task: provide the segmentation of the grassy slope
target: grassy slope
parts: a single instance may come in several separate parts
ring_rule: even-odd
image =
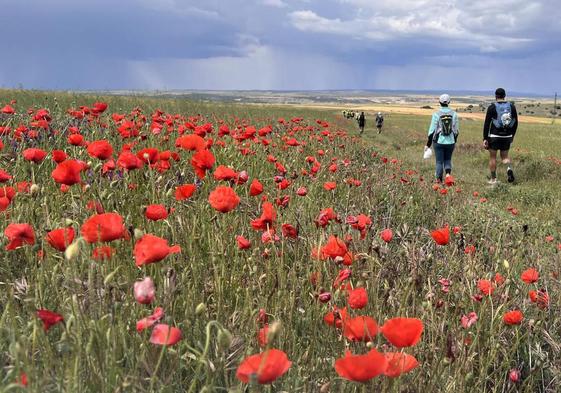
[[[273,345],[287,352],[294,366],[270,391],[316,391],[329,382],[332,391],[365,391],[420,392],[433,385],[433,391],[515,391],[505,378],[511,367],[522,367],[524,379],[520,392],[552,391],[559,376],[561,331],[559,281],[550,275],[559,271],[559,257],[553,245],[544,243],[545,234],[553,234],[559,243],[559,166],[542,158],[559,153],[559,127],[521,127],[516,145],[529,150],[514,154],[519,184],[488,189],[485,185],[485,154],[478,149],[480,125],[473,121],[462,124],[462,144],[455,156],[455,174],[463,191],[442,197],[411,175],[412,186],[399,183],[406,169],[417,169],[430,180],[433,164],[420,161],[428,118],[396,115],[388,118],[384,135],[369,134],[364,142],[346,142],[344,150],[332,144],[308,146],[305,154],[273,152],[293,171],[305,166],[304,155],[316,155],[318,147],[327,150],[326,167],[331,156],[352,159],[353,164],[334,175],[324,170],[315,182],[301,176],[293,181],[290,208],[279,210],[279,223],[301,224],[299,242],[283,241],[277,245],[259,246],[259,237],[247,223],[258,215],[260,202],[241,188],[242,203],[236,212],[219,216],[209,208],[206,197],[216,184],[209,179],[191,202],[182,204],[167,196],[165,187],[150,174],[132,173],[126,182],[138,182],[138,192],[129,192],[123,182],[96,181],[87,193],[60,194],[50,177],[51,162],[35,169],[36,181],[44,188],[36,198],[19,196],[9,216],[3,219],[2,228],[9,222],[33,222],[40,239],[47,227],[60,226],[69,218],[76,228],[92,213],[83,209],[87,199],[100,199],[108,211],[117,210],[129,224],[181,245],[184,253],[140,270],[134,267],[131,243],[119,242],[116,257],[102,264],[91,261],[87,247],[76,260],[68,262],[46,245],[46,260],[37,264],[34,247],[2,254],[1,280],[0,351],[4,365],[3,384],[13,382],[22,370],[28,374],[33,391],[168,391],[224,387],[241,389],[233,375],[242,355],[259,351],[255,338],[257,309],[266,308],[271,320],[282,321],[283,328]],[[382,321],[397,315],[420,317],[426,325],[421,343],[408,351],[421,361],[420,369],[395,381],[378,377],[365,387],[338,380],[331,364],[349,348],[358,353],[366,351],[363,344],[349,344],[320,321],[328,308],[312,300],[316,292],[307,279],[314,270],[322,273],[321,286],[329,289],[337,270],[333,263],[311,260],[310,251],[331,234],[354,235],[352,251],[363,256],[353,267],[354,284],[367,286],[371,303],[361,312]],[[171,113],[231,119],[233,115],[250,119],[258,127],[280,117],[305,116],[311,122],[319,117],[351,130],[356,124],[342,120],[333,112],[304,109],[205,104],[182,101],[108,97],[111,112],[129,111],[139,105],[147,115],[157,107]],[[158,289],[157,303],[166,309],[166,322],[182,328],[185,339],[163,353],[134,331],[134,323],[152,310],[134,303],[131,293],[132,283],[146,274],[153,277]],[[66,123],[63,113],[71,105],[91,104],[96,97],[36,93],[0,91],[0,103],[17,97],[19,108],[47,106],[55,116],[55,124],[62,129]],[[216,149],[217,163],[243,169],[265,181],[271,197],[277,197],[270,182],[274,173],[261,150],[256,156],[241,157],[235,148]],[[312,222],[323,207],[333,207],[343,219],[350,214],[369,213],[375,224],[365,240],[359,240],[356,232],[345,225],[333,224],[321,232]],[[521,269],[536,265],[542,275],[539,285],[550,291],[552,310],[542,312],[526,300],[528,288],[518,280]],[[236,337],[228,351],[218,349],[214,331],[205,366],[196,361],[206,338],[207,322],[216,319]],[[498,296],[481,303],[471,301],[477,279],[491,276],[500,271],[508,280]],[[426,231],[446,223],[462,226],[465,237],[442,249],[435,249]],[[41,306],[64,314],[67,328],[55,327],[45,335],[33,314]],[[140,207],[149,203],[164,203],[177,209],[167,222],[145,223]],[[504,310],[521,307],[527,318],[520,328],[507,328],[501,323]],[[3,166],[19,180],[30,179],[30,164],[4,158]],[[459,327],[459,316],[470,311],[477,311],[480,320],[469,334]],[[244,233],[255,245],[248,254],[237,250],[232,237]],[[387,225],[396,231],[396,241],[386,247],[378,241],[379,230]],[[401,165],[383,164],[370,154],[375,150],[405,162]],[[364,186],[352,190],[342,185],[344,177],[360,177]],[[453,281],[450,295],[442,294],[436,281],[443,276]],[[87,160],[81,151],[58,141],[43,148],[64,147]],[[299,199],[292,193],[301,184],[309,188],[309,197]],[[339,186],[333,195],[321,187],[328,180],[337,180]],[[463,254],[463,244],[474,243],[478,251],[472,258]],[[167,146],[151,136],[141,146]],[[89,140],[101,136],[98,129],[83,131]],[[195,307],[204,301],[208,312],[195,316]],[[485,205],[471,195],[476,190],[489,199]],[[344,307],[345,297],[336,292],[333,303]],[[550,139],[530,135],[537,130],[551,133]],[[521,210],[515,218],[506,209],[509,204]],[[172,179],[177,169],[189,173],[188,161],[173,170]],[[474,344],[464,348],[463,339],[470,336]],[[378,338],[374,346],[384,349],[384,339]],[[521,228],[524,223],[531,225],[527,235]],[[267,248],[271,255],[268,259],[261,257]],[[28,284],[13,286],[24,278]],[[154,370],[162,353],[162,364]]]

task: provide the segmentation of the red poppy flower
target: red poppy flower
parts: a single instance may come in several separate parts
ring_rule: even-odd
[[[283,236],[287,238],[297,239],[298,238],[298,234],[299,232],[297,228],[290,224],[283,224],[281,227]]]
[[[324,322],[329,325],[338,328],[342,328],[343,326],[344,321],[346,321],[347,317],[347,311],[346,307],[341,309],[334,307],[333,311],[328,312],[324,317]]]
[[[385,322],[381,329],[382,333],[386,339],[395,346],[399,348],[408,347],[416,345],[420,339],[423,331],[423,323],[420,319],[414,318],[394,318]]]
[[[175,327],[171,327],[166,324],[158,324],[153,328],[152,333],[150,339],[150,343],[157,345],[163,345],[170,346],[175,344],[180,341],[182,335],[181,330]]]
[[[52,153],[52,160],[59,164],[66,160],[67,159],[67,155],[64,151],[60,150],[53,150]]]
[[[354,289],[349,292],[348,302],[349,306],[353,309],[362,309],[367,305],[368,301],[368,295],[366,290],[363,286],[358,288]]]
[[[539,277],[539,274],[537,270],[533,268],[530,268],[521,273],[521,280],[528,284],[534,283],[538,281]]]
[[[146,329],[151,327],[164,317],[164,312],[163,308],[159,307],[156,307],[151,315],[147,317],[143,318],[136,323],[136,329],[139,333],[145,330]]]
[[[136,243],[133,251],[136,263],[136,266],[140,266],[153,263],[159,262],[170,254],[181,253],[181,249],[178,245],[169,247],[168,241],[159,237],[150,234],[146,234]]]
[[[328,240],[326,244],[321,248],[321,252],[327,257],[334,259],[338,257],[344,257],[348,252],[346,244],[340,239],[335,236],[331,235]]]
[[[7,250],[14,250],[26,244],[33,245],[35,242],[35,235],[32,226],[26,223],[19,224],[15,223],[10,223],[6,228],[4,232],[5,236],[9,239],[9,244],[4,248]]]
[[[124,225],[122,217],[116,213],[104,213],[102,214],[98,214],[91,217],[84,222],[81,228],[82,237],[89,243],[104,242],[108,242],[122,238],[126,238],[128,234]]]
[[[274,225],[277,216],[276,212],[272,203],[268,202],[264,202],[262,206],[262,213],[260,217],[256,219],[251,221],[251,225],[253,229],[258,230],[266,230]]]
[[[403,374],[407,373],[417,367],[419,364],[417,360],[414,356],[405,353],[399,352],[392,352],[388,353],[383,353],[387,361],[387,365],[384,371],[384,375],[392,378],[397,377]]]
[[[363,341],[367,342],[371,341],[378,333],[378,326],[376,322],[373,318],[366,316],[361,316],[353,318],[348,318],[343,321],[343,333],[346,338],[351,341]]]
[[[200,150],[196,152],[193,156],[191,160],[191,164],[196,174],[200,179],[204,179],[206,175],[206,171],[212,168],[215,162],[215,158],[213,154],[209,150],[205,149],[204,150]]]
[[[250,196],[255,196],[260,195],[263,191],[263,186],[259,181],[258,179],[253,179],[252,183],[250,185]]]
[[[155,294],[155,288],[153,280],[149,277],[145,277],[142,281],[136,281],[133,286],[133,290],[135,299],[138,303],[143,304],[150,304],[154,300]]]
[[[51,311],[44,309],[39,309],[41,310],[37,310],[37,317],[42,320],[43,324],[44,330],[47,331],[54,325],[64,320],[63,316],[52,311]]]
[[[245,250],[251,248],[251,244],[249,240],[244,237],[240,235],[239,235],[235,237],[237,242],[239,250]]]
[[[213,175],[216,180],[220,180],[229,181],[233,180],[237,178],[237,172],[230,168],[223,165],[219,165],[215,170]]]
[[[175,199],[179,201],[185,200],[190,198],[196,190],[196,186],[193,184],[185,184],[187,185],[183,185],[176,187],[175,194]]]
[[[227,186],[219,186],[210,193],[208,199],[211,206],[216,210],[223,213],[226,213],[231,211],[237,207],[240,201],[240,199],[233,189]]]
[[[68,138],[68,143],[75,146],[80,146],[84,145],[84,139],[83,135],[79,134],[71,134]]]
[[[328,191],[332,191],[332,190],[336,189],[336,182],[325,182],[323,188]]]
[[[449,227],[447,225],[446,227],[432,231],[431,235],[435,242],[439,245],[447,245],[449,241],[450,235]]]
[[[81,182],[80,172],[83,170],[83,165],[76,160],[65,160],[57,165],[55,169],[52,171],[51,176],[55,181],[57,183],[64,185],[70,186]]]
[[[489,280],[484,279],[480,279],[478,282],[477,286],[483,295],[489,296],[492,295],[495,289],[492,282]]]
[[[47,154],[47,152],[41,149],[35,148],[29,148],[24,150],[22,154],[25,160],[34,162],[35,163],[39,163],[43,161]]]
[[[366,382],[375,377],[384,373],[387,367],[387,360],[383,353],[379,353],[377,350],[373,349],[364,355],[352,355],[348,350],[343,358],[340,358],[335,361],[335,369],[338,375],[348,380],[358,382]]]
[[[140,168],[143,166],[143,161],[135,155],[129,151],[124,151],[120,153],[120,154],[117,160],[117,165],[122,168],[128,170],[132,170]]]
[[[286,354],[282,351],[277,349],[271,349],[262,353],[249,356],[245,358],[237,369],[236,376],[241,382],[248,383],[254,379],[260,384],[267,384],[271,383],[287,372],[291,365]]]
[[[74,229],[71,226],[66,228],[62,228],[53,230],[47,233],[46,240],[52,247],[61,252],[65,251],[68,246],[74,241],[75,233]]]
[[[185,135],[180,137],[176,139],[175,146],[180,147],[186,150],[197,151],[204,150],[206,146],[206,142],[201,136],[193,134]]]
[[[470,313],[461,317],[461,324],[464,329],[468,329],[474,324],[477,322],[478,318],[477,314],[474,312],[470,312]]]
[[[159,153],[158,149],[154,148],[144,148],[137,152],[136,157],[145,163],[148,164],[153,164],[157,162],[159,157]]]
[[[113,151],[113,147],[108,141],[104,140],[100,140],[92,142],[88,145],[87,151],[90,156],[101,160],[105,160],[109,159],[112,155]]]
[[[532,303],[536,303],[540,309],[547,309],[549,306],[549,296],[548,294],[545,290],[542,289],[538,290],[530,290],[529,293],[529,297]]]
[[[0,169],[0,183],[3,183],[8,181],[13,178],[12,177],[10,174],[5,171]]]
[[[163,205],[158,204],[154,204],[152,205],[148,205],[145,210],[145,217],[150,220],[155,221],[166,219],[168,216],[168,212],[167,208]]]
[[[522,322],[523,318],[523,313],[519,310],[514,310],[512,311],[506,312],[503,317],[503,320],[505,324],[510,325],[518,325]]]
[[[10,199],[9,199],[5,197],[0,197],[0,212],[2,212],[6,210],[9,206],[11,202]]]
[[[0,111],[1,113],[11,115],[15,113],[15,109],[10,105],[6,104]]]
[[[302,196],[306,196],[307,194],[307,189],[304,187],[299,187],[296,192],[298,194],[296,195]]]
[[[384,229],[381,233],[380,236],[383,241],[387,243],[391,242],[391,241],[393,238],[393,232],[391,229],[387,228],[388,229]]]

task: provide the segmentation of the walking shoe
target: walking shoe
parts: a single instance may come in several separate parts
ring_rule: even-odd
[[[514,174],[512,169],[510,167],[507,171],[507,179],[509,183],[513,183],[515,180]]]
[[[488,184],[491,185],[496,185],[497,183],[497,179],[495,178],[491,178],[488,180]]]

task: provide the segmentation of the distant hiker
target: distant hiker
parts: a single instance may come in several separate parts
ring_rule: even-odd
[[[376,127],[378,131],[378,134],[382,133],[381,132],[384,120],[384,118],[381,112],[378,112],[375,119]]]
[[[450,98],[449,94],[442,94],[439,99],[441,107],[438,111],[433,114],[430,126],[428,132],[428,140],[425,149],[425,159],[430,157],[429,151],[434,141],[434,150],[436,162],[436,177],[437,181],[442,182],[445,171],[447,177],[451,175],[452,167],[452,156],[459,133],[459,125],[457,113],[449,108]]]
[[[497,151],[500,151],[500,156],[503,164],[507,165],[507,182],[512,183],[515,179],[509,156],[509,150],[512,143],[518,127],[518,116],[514,103],[506,101],[506,91],[502,88],[498,88],[495,92],[496,103],[488,107],[483,132],[483,138],[484,148],[489,150],[489,167],[490,173],[489,184],[496,184],[496,161]]]
[[[358,125],[360,130],[360,133],[361,135],[364,131],[365,125],[365,118],[364,111],[363,113],[362,111],[357,120],[358,121]]]

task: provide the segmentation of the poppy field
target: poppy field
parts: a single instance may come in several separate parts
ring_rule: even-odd
[[[136,97],[106,97],[0,90],[0,229],[2,233],[0,276],[0,346],[2,391],[83,392],[558,392],[561,381],[561,224],[559,195],[561,179],[561,126],[521,126],[519,147],[513,154],[520,184],[488,188],[484,180],[486,154],[479,149],[481,123],[464,122],[454,176],[444,184],[434,184],[432,163],[419,160],[429,118],[404,115],[390,116],[384,134],[359,137],[356,123],[343,119],[338,111],[197,102]]]

